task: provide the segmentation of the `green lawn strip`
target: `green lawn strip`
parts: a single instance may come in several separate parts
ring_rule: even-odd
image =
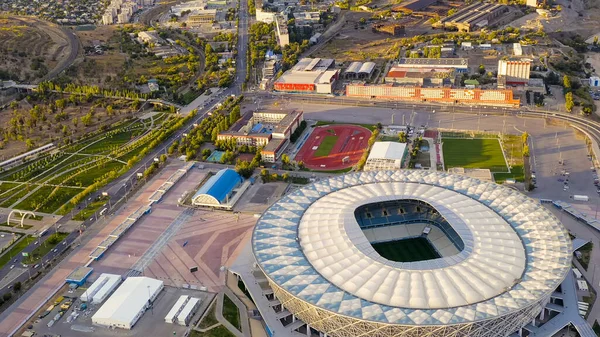
[[[215,316],[216,306],[216,301],[214,301],[207,311],[207,312],[200,322],[198,327],[204,329],[219,323]]]
[[[339,173],[346,173],[352,170],[352,167],[348,167],[348,168],[336,170],[327,171],[325,170],[310,170],[311,172],[324,173],[336,174]]]
[[[118,171],[126,165],[119,162],[114,161],[110,161],[103,164],[98,167],[93,167],[80,173],[66,181],[62,184],[76,186],[88,186],[94,183],[97,179],[101,177],[105,174],[113,170]]]
[[[223,317],[239,330],[241,331],[240,317],[238,308],[232,300],[225,294],[223,300]]]
[[[221,325],[205,332],[195,331],[197,330],[191,330],[189,337],[235,337],[235,335],[228,330],[228,329]]]
[[[16,209],[34,211],[39,206],[46,202],[50,194],[55,188],[54,186],[43,186],[39,188],[39,189],[15,206]]]
[[[524,175],[524,170],[522,165],[518,165],[520,166],[513,166],[511,169],[511,173],[496,173],[494,174],[494,178],[495,182],[501,184],[507,180],[508,179],[514,179],[518,182],[523,182],[525,178]]]
[[[89,154],[94,154],[101,153],[109,151],[115,147],[128,143],[132,139],[133,133],[132,131],[123,131],[117,133],[97,142],[82,150],[80,153]]]
[[[0,195],[20,185],[18,184],[20,183],[5,182],[1,183],[0,184]]]
[[[446,168],[456,167],[488,169],[495,171],[501,170],[503,166],[506,173],[507,170],[505,161],[498,139],[443,139],[443,151],[444,161]]]
[[[0,257],[0,268],[4,267],[7,264],[26,247],[32,242],[33,242],[37,239],[34,237],[29,235],[17,243],[12,245],[12,247],[5,254]]]
[[[356,125],[361,126],[370,130],[370,131],[374,131],[377,127],[376,125],[370,124],[365,124],[345,123],[341,122],[325,121],[317,121],[316,125],[314,126],[333,125],[337,125],[341,124],[350,125]]]
[[[376,141],[383,142],[399,142],[399,140],[400,140],[398,136],[380,136],[380,138]]]
[[[97,200],[92,202],[88,204],[88,206],[83,209],[73,217],[73,220],[84,221],[96,212],[101,208],[107,205],[108,201],[107,199],[103,199],[101,200]]]
[[[32,185],[27,185],[30,187],[24,187],[17,192],[13,194],[9,197],[2,199],[2,202],[0,203],[0,207],[9,207],[21,198],[31,191],[34,186]]]
[[[38,209],[38,211],[46,213],[53,213],[57,210],[64,204],[68,202],[69,200],[82,191],[81,189],[61,187],[53,196]]]
[[[65,238],[69,235],[68,233],[58,232],[56,234],[52,234],[47,240],[42,243],[31,252],[28,257],[23,258],[23,263],[28,264],[32,264],[36,263],[61,242]]]
[[[319,157],[328,156],[332,150],[336,143],[338,139],[338,136],[328,135],[323,138],[320,144],[315,152],[314,151],[313,157]]]

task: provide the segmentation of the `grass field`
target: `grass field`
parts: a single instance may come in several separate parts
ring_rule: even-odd
[[[9,251],[8,251],[3,255],[0,258],[0,268],[4,267],[4,266],[10,262],[12,258],[13,258],[32,242],[35,241],[36,238],[28,235],[28,236],[12,246]]]
[[[474,168],[489,169],[493,172],[506,172],[508,171],[499,141],[496,139],[453,139],[445,138],[443,141],[443,152],[444,162],[446,169],[454,167]]]
[[[48,239],[42,244],[34,249],[29,255],[29,256],[23,259],[23,262],[27,264],[33,264],[37,262],[49,252],[58,244],[65,238],[68,236],[68,233],[58,232],[56,234],[52,234],[52,237]]]
[[[428,260],[439,258],[439,254],[436,252],[427,239],[419,237],[420,238],[414,238],[402,240],[372,244],[373,248],[383,257],[391,261],[400,262],[408,262]]]
[[[328,156],[332,150],[336,143],[338,139],[338,136],[325,136],[315,152],[313,156],[316,157]]]
[[[356,125],[361,126],[370,130],[370,131],[374,131],[377,127],[376,125],[370,124],[365,124],[347,123],[343,122],[325,121],[316,121],[318,122],[314,125],[317,126],[332,125],[341,124],[345,124]]]
[[[223,306],[223,317],[239,330],[241,330],[240,317],[238,308],[232,300],[226,295],[224,295]]]
[[[235,335],[227,330],[224,326],[220,325],[217,327],[212,329],[205,332],[200,332],[196,330],[191,330],[189,337],[235,337]]]

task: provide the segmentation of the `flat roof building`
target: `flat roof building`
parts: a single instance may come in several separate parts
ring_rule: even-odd
[[[406,151],[406,144],[397,142],[375,142],[370,152],[364,168],[365,171],[394,170],[399,170]]]
[[[120,275],[111,274],[103,273],[98,278],[80,297],[81,302],[88,302],[96,304],[102,303],[114,289],[118,286],[122,279]]]
[[[128,277],[122,284],[91,318],[94,324],[125,329],[131,329],[162,290],[164,286],[163,281],[158,280],[146,277]]]
[[[301,59],[293,68],[287,71],[275,81],[274,88],[276,91],[313,93],[332,94],[334,84],[339,76],[339,71],[335,69],[330,69],[335,63],[334,59],[308,58]]]
[[[199,307],[201,303],[200,299],[192,297],[186,303],[176,318],[177,324],[185,326],[187,326],[191,319],[194,315]]]
[[[182,310],[186,303],[189,301],[190,297],[189,295],[183,295],[179,297],[179,298],[171,309],[165,317],[165,322],[171,324],[176,322],[177,321],[177,317]]]
[[[527,60],[525,61],[519,61],[499,60],[498,65],[498,87],[502,88],[508,85],[524,85],[528,83],[530,78],[530,72],[531,62]]]
[[[89,267],[79,266],[74,269],[66,278],[66,282],[70,284],[75,284],[78,286],[82,286],[85,282],[86,280],[93,271],[93,267]]]
[[[447,69],[449,68],[454,69],[458,72],[468,72],[468,65],[469,63],[467,58],[401,58],[398,62],[398,66],[403,67],[420,68],[424,68]]]
[[[487,26],[491,20],[499,16],[508,11],[508,7],[504,5],[491,3],[477,2],[463,8],[454,14],[442,19],[433,25],[443,26],[444,28],[455,29],[462,31],[468,32],[477,28],[482,28]]]
[[[219,171],[208,179],[200,188],[192,198],[192,204],[199,206],[217,206],[228,203],[233,193],[235,188],[239,187],[242,183],[243,179],[235,170],[226,168]]]
[[[385,83],[394,83],[424,86],[424,85],[431,86],[442,86],[445,80],[449,81],[450,79],[454,77],[455,70],[451,68],[417,68],[398,66],[393,66],[385,77]]]

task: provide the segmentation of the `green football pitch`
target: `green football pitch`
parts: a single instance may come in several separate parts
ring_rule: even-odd
[[[430,243],[426,238],[419,237],[417,238],[413,238],[395,241],[372,244],[372,247],[383,257],[391,261],[400,262],[408,262],[428,260],[435,259],[440,257]]]
[[[496,139],[455,139],[443,138],[443,156],[446,169],[454,167],[472,168],[489,169],[493,172],[506,172],[508,171],[499,141]]]
[[[338,139],[338,136],[325,136],[315,152],[313,156],[316,157],[328,156],[332,150],[336,143]]]

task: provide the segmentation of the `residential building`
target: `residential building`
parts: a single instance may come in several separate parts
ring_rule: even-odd
[[[290,42],[289,38],[289,34],[287,24],[287,20],[281,15],[277,15],[276,18],[276,26],[278,42],[281,48],[289,44]]]
[[[224,131],[219,134],[217,138],[219,140],[228,140],[232,138],[235,139],[238,145],[257,146],[257,147],[264,146],[268,143],[271,138],[271,134],[263,133],[246,133],[240,132]]]
[[[107,13],[102,16],[102,24],[106,25],[110,25],[114,23],[114,17],[112,13]]]

